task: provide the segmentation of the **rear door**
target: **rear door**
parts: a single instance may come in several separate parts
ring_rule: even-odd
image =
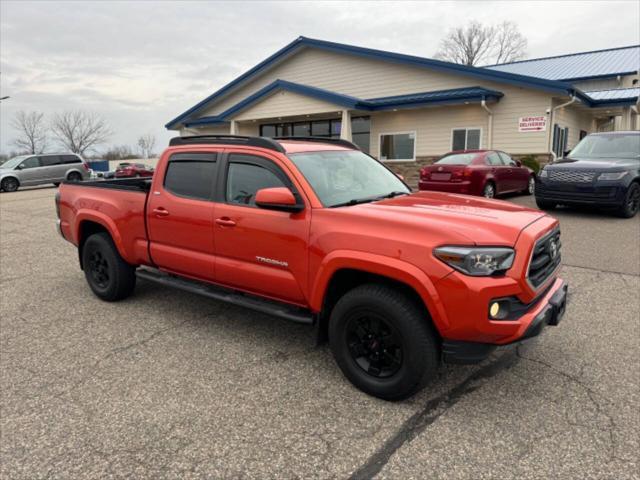
[[[247,151],[228,151],[218,187],[220,202],[217,206],[215,214],[216,280],[224,285],[294,303],[305,304],[304,292],[306,288],[308,257],[307,247],[311,213],[309,207],[298,213],[293,213],[260,208],[255,205],[255,194],[260,188],[287,187],[297,196],[299,191],[283,167],[276,160]]]
[[[215,271],[213,225],[215,206],[213,202],[214,190],[218,169],[219,151],[195,151],[168,154],[168,161],[161,162],[148,201],[146,212],[151,256],[154,263],[164,270],[202,280],[213,281]]]
[[[491,152],[486,155],[485,161],[489,167],[491,176],[493,177],[496,185],[496,193],[503,193],[510,190],[508,169],[504,164],[497,152]]]
[[[41,175],[41,179],[43,183],[48,182],[55,182],[59,180],[59,171],[61,167],[61,157],[57,155],[46,155],[40,157],[41,169],[40,167]]]

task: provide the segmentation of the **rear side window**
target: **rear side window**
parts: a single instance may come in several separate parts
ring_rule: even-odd
[[[489,154],[488,154],[485,160],[488,165],[497,166],[503,166],[503,164],[500,158],[497,153],[493,152]]]
[[[170,156],[164,180],[164,188],[173,194],[184,197],[204,200],[208,200],[212,199],[213,191],[217,168],[217,155],[210,153],[181,153]]]
[[[58,165],[62,162],[60,162],[60,157],[58,156],[41,156],[40,159],[41,166],[45,167],[47,166],[51,166]]]
[[[59,158],[61,158],[61,162],[60,163],[66,164],[81,163],[81,159],[75,155],[63,155]]]

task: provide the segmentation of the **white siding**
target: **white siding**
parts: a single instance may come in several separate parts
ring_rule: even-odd
[[[594,127],[592,113],[585,109],[580,107],[569,106],[558,110],[554,114],[554,123],[556,123],[562,128],[568,127],[569,131],[567,146],[571,149],[576,146],[579,141],[579,134],[581,129],[588,133],[592,133]]]

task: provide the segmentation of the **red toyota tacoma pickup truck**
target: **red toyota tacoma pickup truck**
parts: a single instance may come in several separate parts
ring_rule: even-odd
[[[386,166],[342,140],[216,136],[175,138],[159,160],[153,179],[112,180],[62,184],[56,196],[59,233],[78,248],[80,263],[92,292],[105,301],[118,301],[133,293],[137,277],[315,326],[319,339],[328,339],[334,357],[346,377],[361,390],[384,399],[397,400],[414,394],[436,376],[440,362],[469,363],[482,361],[494,348],[538,335],[546,325],[556,325],[566,309],[567,284],[557,276],[561,259],[558,221],[542,212],[500,201],[436,192],[414,192]]]

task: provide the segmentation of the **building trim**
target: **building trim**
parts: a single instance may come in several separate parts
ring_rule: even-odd
[[[466,76],[474,78],[542,90],[554,93],[571,94],[575,89],[567,83],[482,68],[463,65],[421,57],[355,46],[303,37],[299,37],[295,40],[226,85],[175,118],[165,125],[168,130],[184,123],[185,119],[213,101],[225,95],[235,88],[243,84],[256,75],[271,67],[299,49],[308,47],[380,60]]]

